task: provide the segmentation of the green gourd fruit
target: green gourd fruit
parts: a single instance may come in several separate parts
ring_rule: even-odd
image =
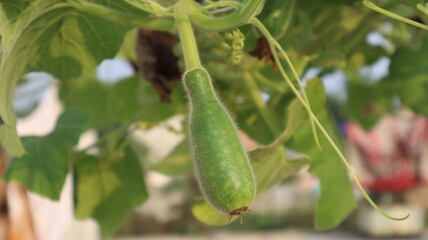
[[[201,68],[197,68],[186,72],[184,76],[184,85],[188,96],[189,102],[190,114],[189,118],[190,138],[195,173],[202,193],[207,201],[216,209],[222,213],[228,215],[229,220],[236,215],[240,216],[247,211],[255,196],[256,190],[254,174],[247,155],[239,137],[236,126],[226,109],[220,102],[213,89],[210,77],[206,70]]]

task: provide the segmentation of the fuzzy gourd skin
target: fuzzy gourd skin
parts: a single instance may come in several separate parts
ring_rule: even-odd
[[[230,216],[235,215],[240,215],[247,210],[254,198],[256,191],[254,174],[247,155],[244,149],[233,121],[228,113],[218,99],[214,92],[209,74],[204,69],[198,68],[187,72],[184,76],[184,84],[189,99],[190,111],[190,138],[195,172],[199,185],[204,196],[212,206],[221,212]]]

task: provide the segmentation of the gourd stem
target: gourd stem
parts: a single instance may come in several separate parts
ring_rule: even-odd
[[[176,14],[175,19],[181,43],[187,71],[197,68],[202,68],[196,43],[194,34],[189,18],[189,16],[184,14],[179,14],[188,11],[188,0],[181,0],[175,5],[174,13],[178,13]]]
[[[159,30],[169,30],[173,28],[174,22],[171,18],[152,18],[147,16],[137,15],[126,13],[94,3],[85,1],[78,1],[68,1],[66,4],[80,11],[112,21],[118,23],[129,26],[142,27],[140,28]]]
[[[202,28],[210,30],[225,30],[229,29],[236,28],[246,23],[254,16],[258,14],[261,10],[264,4],[265,0],[246,0],[242,2],[242,6],[238,8],[232,13],[223,17],[219,17],[209,16],[201,12],[197,12],[190,15],[192,22]],[[193,1],[187,6],[190,8],[200,8],[200,5]]]

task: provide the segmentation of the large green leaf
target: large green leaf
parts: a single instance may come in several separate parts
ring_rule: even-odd
[[[251,102],[239,105],[239,111],[237,117],[237,121],[241,129],[247,133],[251,138],[260,143],[265,144],[269,144],[273,138],[272,133],[260,114]]]
[[[12,106],[13,94],[16,83],[26,72],[34,70],[48,72],[62,80],[72,79],[80,76],[82,72],[94,69],[101,60],[113,57],[119,49],[124,35],[130,28],[96,17],[78,11],[68,6],[63,0],[36,0],[17,3],[3,0],[0,4],[0,29],[2,52],[0,70],[0,117],[3,123],[0,127],[0,140],[10,155],[18,156],[24,153],[15,129],[16,121]],[[107,5],[108,1],[102,1]]]
[[[395,92],[399,96],[402,101],[403,105],[411,109],[416,113],[421,115],[428,116],[428,103],[427,105],[428,99],[428,74],[424,75],[420,75],[412,77],[405,80],[399,80],[394,83]]]
[[[268,29],[272,36],[276,38],[280,38],[284,34],[285,34],[291,22],[293,15],[294,11],[294,7],[296,0],[271,0],[264,6],[263,10],[258,17],[265,25]]]
[[[28,152],[28,154],[12,159],[4,176],[5,181],[16,181],[29,189],[41,195],[55,200],[59,199],[62,188],[69,170],[70,163],[69,159],[73,146],[75,146],[88,120],[88,115],[80,110],[68,110],[61,115],[53,132],[43,137],[24,137],[23,142]]]
[[[310,172],[319,178],[321,186],[321,193],[316,212],[315,227],[318,229],[327,229],[335,227],[345,219],[356,206],[356,202],[351,184],[345,167],[330,144],[324,136],[319,132],[319,140],[323,150],[321,151],[316,147],[307,114],[303,108],[296,108],[299,110],[293,113],[307,117],[300,118],[306,120],[302,122],[303,126],[296,132],[287,144],[289,146],[310,156],[312,161],[311,162]],[[323,125],[336,144],[341,146],[337,137],[325,106],[325,96],[322,82],[318,79],[314,79],[307,82],[306,92],[310,101],[312,110]],[[296,99],[291,105],[301,105]]]
[[[60,96],[62,100],[67,108],[73,107],[87,110],[92,116],[90,124],[91,127],[103,127],[120,122],[126,122],[139,120],[152,123],[161,121],[176,114],[183,113],[187,110],[184,101],[184,94],[181,87],[175,87],[172,94],[172,103],[161,103],[156,92],[152,88],[149,82],[141,79],[137,74],[135,76],[124,79],[114,84],[104,84],[93,77],[84,77],[65,84],[61,90]]]
[[[111,155],[105,155],[95,156],[85,155],[78,158],[75,163],[75,216],[80,219],[93,218],[99,223],[103,237],[114,234],[131,210],[146,200],[148,196],[144,182],[142,169],[135,155],[129,146],[125,151],[123,155],[114,155],[117,157],[111,157]]]
[[[303,168],[308,165],[309,161],[306,157],[294,157],[292,160],[287,158],[283,144],[286,141],[299,129],[301,124],[305,120],[301,117],[306,117],[298,110],[303,107],[295,103],[288,110],[290,117],[285,131],[271,144],[257,148],[249,152],[250,157],[256,179],[257,195],[260,195],[273,186],[286,178],[295,174]],[[205,224],[217,226],[224,225],[228,223],[226,215],[220,213],[203,200],[198,200],[192,208],[192,212],[197,219]]]
[[[22,10],[26,8],[30,5],[30,1],[25,1],[7,0],[1,0],[0,3],[5,15],[4,17],[6,18],[3,18],[9,20],[0,22],[0,26],[2,30],[4,26],[4,25],[8,23],[8,21],[12,22],[16,20],[19,15],[22,11]]]
[[[300,57],[305,56],[311,57],[311,64],[329,69],[334,68],[343,68],[349,63],[347,60],[354,51],[359,49],[362,44],[366,44],[365,37],[375,26],[376,22],[373,17],[366,16],[367,14],[364,8],[357,5],[348,6],[357,1],[351,0],[328,0],[324,1],[304,0],[298,0],[296,4],[293,22],[284,36],[283,46],[286,48],[291,48],[295,50],[299,53]]]
[[[348,100],[346,106],[346,110],[352,119],[358,121],[365,129],[369,129],[373,127],[378,121],[381,117],[388,113],[391,107],[391,103],[392,97],[389,87],[385,85],[383,81],[373,84],[368,84],[364,82],[360,81],[349,81],[347,84],[348,96]]]
[[[167,175],[174,176],[186,175],[187,174],[192,173],[193,169],[191,156],[190,145],[188,138],[184,138],[170,153],[167,157],[166,157],[159,163],[153,166],[153,170],[160,172]]]
[[[195,218],[204,223],[211,226],[221,226],[225,225],[229,223],[228,218],[226,215],[220,213],[204,200],[196,200],[192,208],[192,213],[195,217]]]
[[[428,97],[427,93],[428,89],[428,40],[418,48],[412,49],[403,47],[398,49],[391,58],[390,73],[390,77],[384,80],[386,84],[392,84],[394,91],[400,98],[403,104],[419,114],[428,116],[428,104],[427,106]]]
[[[68,82],[63,85],[60,90],[60,98],[67,109],[68,108],[81,108],[86,110],[91,116],[89,127],[93,128],[96,127],[102,127],[112,122],[111,118],[108,111],[108,105],[106,104],[108,96],[107,87],[105,86],[94,78],[90,77],[91,78],[80,78],[68,83]]]
[[[91,77],[84,77],[67,82],[61,87],[60,97],[67,108],[73,107],[87,110],[91,115],[90,127],[99,128],[103,128],[122,121],[126,122],[127,121],[136,120],[138,113],[141,111],[142,105],[138,100],[141,91],[140,84],[141,82],[138,76],[130,77],[113,84],[105,84],[101,82],[94,77],[90,76]]]
[[[424,44],[423,44],[418,48],[400,47],[402,48],[397,49],[391,58],[391,63],[389,68],[391,77],[395,78],[400,81],[405,81],[407,79],[416,75],[421,75],[428,76],[428,72],[427,68],[428,64],[428,40],[426,40]]]

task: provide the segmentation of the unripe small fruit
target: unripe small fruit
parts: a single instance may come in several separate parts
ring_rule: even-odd
[[[184,84],[189,100],[190,139],[195,172],[202,193],[206,199],[214,208],[223,213],[228,215],[229,219],[235,215],[241,215],[247,211],[255,196],[256,191],[254,174],[247,155],[239,137],[235,124],[227,111],[220,102],[215,93],[209,75],[205,69],[198,68],[185,73],[184,78]]]

